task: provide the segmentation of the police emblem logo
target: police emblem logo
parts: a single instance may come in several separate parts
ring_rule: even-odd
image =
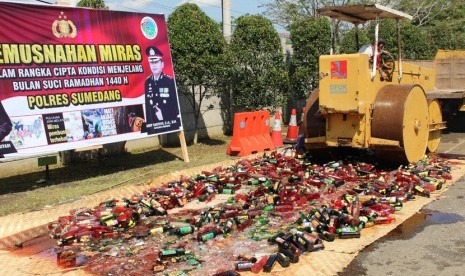
[[[141,30],[144,36],[148,39],[153,39],[157,36],[158,32],[158,28],[156,23],[154,19],[150,17],[147,16],[143,18],[142,19],[140,23]]]
[[[52,31],[56,38],[75,38],[77,34],[77,29],[73,22],[71,20],[67,20],[67,18],[63,11],[61,12],[58,18],[60,20],[55,20],[52,25]]]

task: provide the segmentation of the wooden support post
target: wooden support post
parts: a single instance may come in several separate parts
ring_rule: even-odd
[[[38,160],[38,166],[45,166],[45,180],[39,180],[38,183],[41,183],[49,180],[50,178],[49,164],[50,165],[57,164],[57,156],[46,156],[44,157],[39,157]]]
[[[50,179],[49,166],[50,165],[46,165],[46,172],[45,170],[46,174],[45,173],[46,178],[44,179],[49,180]]]
[[[178,135],[179,138],[182,151],[182,155],[184,162],[189,162],[189,158],[188,154],[186,141],[185,138],[184,132],[185,131],[181,130]]]

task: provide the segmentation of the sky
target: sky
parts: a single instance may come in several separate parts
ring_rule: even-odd
[[[196,3],[206,14],[216,22],[220,22],[222,17],[221,4],[221,0],[104,0],[108,7],[109,6],[110,10],[117,10],[138,12],[151,13],[161,13],[165,14],[167,18],[172,11],[179,5],[188,2]],[[247,13],[252,14],[261,14],[266,10],[260,5],[274,1],[270,0],[230,0],[231,6],[231,14],[232,18],[236,18]],[[0,0],[0,2],[15,2],[28,3],[41,4],[41,2],[46,2],[55,3],[57,0]],[[79,2],[76,0],[68,0],[73,3]]]

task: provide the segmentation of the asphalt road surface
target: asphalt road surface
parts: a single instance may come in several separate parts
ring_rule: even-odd
[[[364,249],[358,255],[346,269],[337,275],[343,276],[366,275],[419,275],[423,276],[436,275],[450,276],[455,275],[465,275],[465,177],[462,177],[443,194],[441,199],[432,202],[424,207],[417,213],[387,235]],[[460,125],[453,131],[443,134],[438,152],[446,154],[465,161],[465,120],[460,120]]]

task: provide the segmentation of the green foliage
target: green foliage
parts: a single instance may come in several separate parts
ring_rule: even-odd
[[[403,22],[401,25],[401,43],[403,59],[415,59],[420,60],[433,59],[435,54],[432,50],[429,42],[425,33],[421,28],[414,25],[409,22]],[[397,47],[394,48],[397,49]]]
[[[351,4],[361,4],[371,2],[376,2],[382,4],[385,2],[389,2],[391,0],[380,0],[376,1],[362,0],[275,0],[273,1],[267,1],[262,6],[265,10],[264,14],[275,23],[288,29],[289,29],[292,22],[301,21],[308,17],[318,17],[317,13],[317,9],[327,6],[339,6]]]
[[[347,53],[345,54],[357,53],[360,47],[364,45],[372,43],[371,42],[371,38],[370,40],[369,36],[365,30],[358,30],[359,42],[359,46],[357,49],[355,38],[355,27],[352,27],[352,29],[346,31],[343,35],[343,37],[339,46],[339,53]]]
[[[169,16],[167,24],[173,62],[175,70],[178,91],[186,96],[186,98],[191,104],[195,119],[194,123],[195,127],[195,133],[197,133],[198,120],[201,114],[202,101],[218,93],[218,88],[224,84],[225,72],[225,41],[223,37],[219,26],[210,18],[195,4],[186,3],[180,6]],[[210,105],[207,110],[212,108]],[[196,143],[196,134],[194,140]]]
[[[306,99],[309,94],[314,88],[318,87],[319,75],[319,56],[325,54],[329,54],[330,48],[330,41],[331,33],[329,21],[325,18],[317,18],[307,17],[291,24],[290,29],[290,37],[293,44],[294,51],[291,60],[290,75],[292,91],[292,97],[297,100]]]
[[[423,26],[441,18],[444,11],[449,10],[453,1],[447,0],[399,0],[394,3],[395,5],[395,9],[402,11],[408,14],[413,16],[413,24],[417,26]]]
[[[415,26],[409,22],[404,21],[400,23],[401,33],[401,46],[403,59],[430,59],[432,56],[432,52],[427,41],[426,36],[420,27]],[[398,47],[397,46],[397,29],[396,22],[392,20],[380,20],[379,34],[379,38],[383,38],[386,42],[385,50],[390,51],[394,58],[397,58]],[[351,30],[347,31],[342,40],[340,50],[341,53],[356,53],[355,38],[355,33],[353,27]],[[360,47],[367,44],[371,44],[374,40],[374,24],[373,22],[364,30],[359,30],[359,45]]]
[[[428,42],[426,34],[422,30],[422,28],[415,26],[410,22],[404,21],[400,23],[401,35],[401,39],[402,59],[430,59],[434,57],[434,55]],[[379,37],[384,39],[386,42],[385,50],[390,51],[394,58],[397,58],[398,47],[397,46],[397,26],[395,20],[381,20],[379,28]],[[374,24],[372,24],[366,29],[372,42],[374,39]]]
[[[223,68],[223,55],[225,51],[225,42],[219,26],[210,18],[195,4],[186,3],[178,7],[168,18],[168,33],[170,42],[173,61],[175,65],[177,82],[180,82],[188,86],[197,86],[201,85],[211,87],[217,82],[217,76]]]
[[[316,16],[316,12],[313,6],[316,1],[312,0],[289,1],[275,0],[262,5],[265,9],[265,15],[269,18],[275,23],[288,29],[289,29],[292,22],[301,20],[305,18],[310,16],[312,17]]]
[[[273,109],[281,106],[285,103],[289,88],[288,76],[285,64],[279,36],[269,20],[261,16],[255,15],[240,16],[236,21],[236,28],[231,38],[230,51],[232,70],[232,107],[234,111],[251,111],[265,108],[269,108]]]
[[[418,29],[401,30],[401,32],[417,31],[417,39],[414,35],[415,33],[404,35],[412,40],[403,39],[406,48],[415,50],[407,50],[406,55],[412,58],[426,58],[434,54],[437,49],[465,49],[465,1],[437,0],[376,0],[300,0],[296,1],[286,0],[274,0],[262,5],[265,9],[265,14],[274,22],[290,30],[291,22],[300,21],[307,17],[317,17],[317,9],[325,6],[334,5],[349,5],[369,3],[376,3],[393,8],[413,16],[412,25],[418,27]],[[336,53],[340,52],[345,53],[354,52],[353,34],[347,33],[347,29],[339,23],[335,25],[338,33],[336,41],[340,48],[336,47]],[[381,34],[387,38],[389,47],[397,47],[395,36],[393,40],[389,39],[389,35],[396,33],[391,31],[385,32],[380,28]],[[360,45],[366,44],[365,38],[360,37]],[[414,45],[417,40],[422,44],[416,47]],[[429,47],[423,45],[425,38]]]
[[[76,4],[78,8],[79,7],[85,7],[97,9],[101,9],[108,10],[108,5],[107,7],[104,0],[81,0]]]
[[[434,52],[439,49],[449,50],[460,49],[465,49],[465,3],[462,1],[450,1],[448,8],[440,12],[433,20],[429,21],[425,28],[427,32],[429,41],[431,41],[431,47]]]
[[[465,49],[465,3],[462,1],[438,0],[401,0],[395,7],[414,16],[413,23],[416,26],[420,26],[421,32],[425,35],[429,45],[430,51],[433,55],[439,49]]]

